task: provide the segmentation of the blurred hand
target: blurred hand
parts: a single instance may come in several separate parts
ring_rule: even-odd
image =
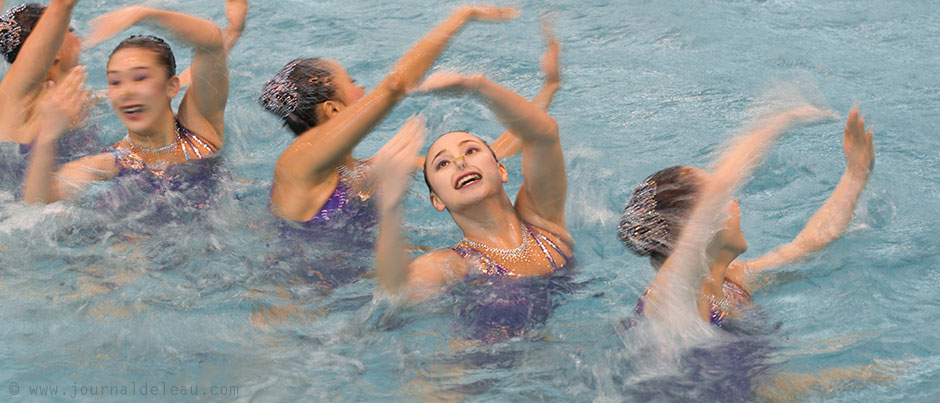
[[[373,177],[378,185],[379,195],[379,209],[382,214],[398,206],[408,186],[411,172],[414,168],[414,158],[420,150],[427,136],[424,117],[420,115],[416,115],[408,120],[394,137],[378,151],[374,158],[373,169]]]
[[[474,81],[482,76],[477,75],[470,76],[454,73],[437,72],[433,74],[417,87],[412,90],[412,92],[420,93],[434,91],[453,91],[458,92],[468,90],[474,85]]]
[[[465,6],[458,11],[469,12],[469,18],[486,21],[503,21],[516,18],[519,14],[517,10],[510,8],[498,8],[490,6],[477,5],[473,6]]]
[[[146,12],[146,8],[138,6],[131,6],[102,15],[93,19],[88,23],[92,30],[83,43],[83,48],[91,48],[107,40],[137,23],[142,19]]]
[[[853,108],[849,113],[844,131],[843,144],[843,150],[846,158],[847,168],[854,173],[867,176],[873,167],[875,158],[875,152],[872,139],[873,133],[871,129],[866,132],[864,119],[859,117],[859,109]]]
[[[81,118],[87,110],[91,100],[91,91],[84,86],[87,79],[87,70],[85,66],[75,66],[60,83],[54,85],[51,81],[46,84],[47,92],[38,106],[43,126],[42,135],[46,141],[54,141],[60,137]]]
[[[541,59],[541,67],[547,82],[560,82],[559,61],[559,56],[560,52],[559,45],[552,32],[551,22],[548,18],[544,18],[542,22],[542,32],[548,46]]]

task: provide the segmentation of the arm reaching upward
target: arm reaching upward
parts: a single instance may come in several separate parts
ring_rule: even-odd
[[[15,60],[5,74],[0,85],[0,139],[13,138],[21,134],[16,132],[28,117],[31,102],[35,100],[42,89],[51,68],[57,60],[57,56],[67,34],[72,13],[77,0],[52,0],[23,43]],[[30,137],[19,139],[26,143],[30,141]],[[36,136],[35,132],[29,136]]]
[[[65,165],[59,173],[54,172],[56,159],[56,140],[67,132],[72,123],[80,117],[90,95],[90,91],[83,87],[88,74],[83,66],[77,66],[62,81],[53,87],[50,81],[47,85],[49,92],[39,107],[43,125],[31,152],[24,185],[24,196],[26,204],[39,203],[49,203],[67,198],[94,180],[101,179],[99,175],[107,175],[108,168],[113,166],[113,158],[108,154],[101,154],[84,158]]]
[[[853,214],[856,203],[867,182],[874,164],[875,154],[871,130],[866,131],[864,120],[860,118],[858,109],[852,109],[848,115],[843,138],[843,149],[846,159],[846,168],[838,184],[830,196],[809,220],[799,234],[790,243],[783,245],[753,261],[745,262],[746,269],[752,272],[757,272],[793,262],[803,258],[808,254],[820,250],[843,234]]]
[[[737,137],[722,153],[702,188],[698,200],[680,234],[671,254],[658,271],[650,287],[651,291],[647,300],[645,311],[648,316],[655,317],[663,323],[673,323],[670,318],[700,311],[694,305],[698,295],[701,281],[707,271],[706,250],[714,235],[721,226],[720,221],[726,218],[724,212],[733,192],[751,175],[763,155],[776,138],[788,128],[797,123],[808,123],[832,117],[832,113],[808,106],[784,111],[761,123],[760,127]]]
[[[559,45],[549,27],[547,22],[543,22],[543,34],[546,40],[548,46],[542,57],[541,63],[543,72],[545,76],[545,81],[541,90],[531,101],[535,105],[547,111],[556,93],[560,86],[559,57],[560,52]],[[522,151],[522,141],[517,138],[511,131],[507,130],[490,145],[496,155],[497,159],[508,158]]]

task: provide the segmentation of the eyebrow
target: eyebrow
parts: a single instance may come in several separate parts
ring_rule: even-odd
[[[127,69],[128,71],[141,70],[148,70],[151,68],[144,66],[139,66],[137,67],[133,67],[129,69]],[[118,73],[122,71],[114,70],[109,70],[108,69],[107,74]]]
[[[457,146],[461,146],[464,144],[468,142],[478,142],[474,139],[466,139],[457,144],[459,145]],[[432,162],[437,159],[438,156],[446,151],[447,150],[440,150],[430,161]]]

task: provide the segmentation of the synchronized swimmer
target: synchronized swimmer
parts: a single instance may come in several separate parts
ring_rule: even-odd
[[[379,235],[374,244],[378,286],[387,293],[417,302],[473,278],[519,281],[544,278],[569,269],[576,250],[566,222],[567,176],[557,122],[546,112],[560,84],[558,61],[559,47],[548,28],[544,29],[548,47],[541,64],[546,79],[540,93],[530,101],[481,75],[438,73],[421,80],[460,29],[470,21],[507,21],[519,13],[513,9],[482,6],[461,7],[407,51],[374,90],[365,92],[336,60],[300,57],[286,64],[265,84],[258,101],[297,136],[275,163],[269,207],[274,216],[313,232],[329,231],[324,222],[345,222],[369,215],[369,226],[378,222]],[[139,6],[127,7],[96,18],[86,46],[94,46],[133,26],[146,22],[176,37],[194,49],[191,67],[178,77],[174,52],[161,37],[137,34],[122,41],[107,58],[107,96],[127,135],[104,150],[79,128],[91,126],[84,116],[92,97],[85,85],[88,73],[78,62],[81,42],[69,26],[78,0],[52,0],[48,7],[31,4],[17,6],[0,15],[0,51],[11,65],[0,83],[0,141],[20,144],[27,151],[22,181],[23,203],[50,203],[74,197],[93,182],[124,176],[170,177],[175,166],[208,158],[224,147],[224,114],[229,94],[228,54],[244,28],[247,0],[230,0],[225,4],[229,26],[224,30],[204,18]],[[666,168],[649,176],[631,193],[617,232],[628,249],[649,259],[658,271],[650,287],[639,297],[636,312],[662,322],[679,310],[718,326],[740,317],[758,283],[757,273],[799,260],[842,236],[875,163],[872,136],[856,108],[849,112],[842,142],[847,166],[837,187],[794,240],[753,261],[737,260],[747,248],[734,191],[750,176],[764,150],[788,127],[833,117],[833,113],[806,106],[780,112],[762,121],[762,126],[739,137],[709,172],[685,166]],[[484,102],[507,129],[491,146],[475,134],[459,131],[442,134],[419,157],[427,132],[422,115],[413,117],[371,159],[353,159],[353,149],[377,127],[401,100],[413,93],[470,95]],[[401,204],[414,169],[422,169],[433,209],[448,212],[464,238],[457,244],[412,258],[402,232]],[[513,201],[503,188],[511,176],[501,160],[521,153],[521,187]],[[170,104],[180,91],[185,92],[176,112]]]

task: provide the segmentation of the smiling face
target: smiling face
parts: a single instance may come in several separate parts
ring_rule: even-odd
[[[502,184],[508,181],[508,174],[504,166],[498,162],[486,143],[475,136],[465,132],[451,132],[440,137],[429,148],[424,167],[431,193],[431,201],[435,208],[442,211],[446,208],[452,211],[475,204],[489,197],[503,193]]]
[[[144,48],[127,47],[116,51],[112,56],[107,66],[108,96],[116,114],[129,131],[143,133],[157,126],[156,121],[168,113],[172,114],[170,101],[179,92],[179,80],[175,77],[169,77],[166,67],[159,63],[157,54]]]

